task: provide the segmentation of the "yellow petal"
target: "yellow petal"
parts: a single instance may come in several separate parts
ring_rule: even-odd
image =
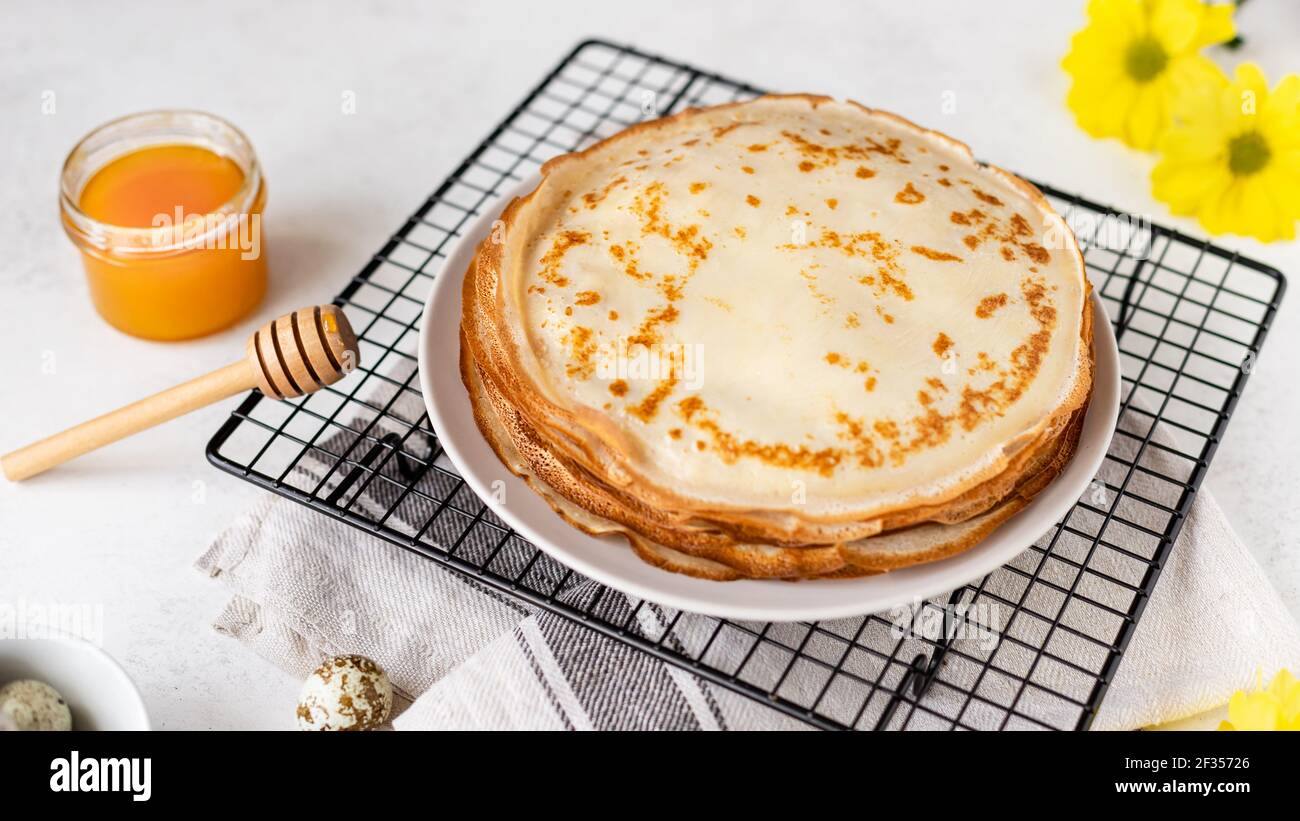
[[[1288,174],[1276,169],[1272,169],[1261,173],[1260,184],[1266,188],[1277,205],[1282,219],[1293,222],[1300,219],[1300,175]]]
[[[1222,113],[1225,119],[1236,118],[1243,128],[1252,128],[1260,112],[1266,107],[1269,95],[1267,79],[1258,66],[1252,63],[1243,63],[1237,67],[1234,80],[1224,97]]]
[[[1198,49],[1211,45],[1226,42],[1237,35],[1233,18],[1234,5],[1225,3],[1203,7],[1199,28],[1192,43],[1192,48]]]
[[[1114,39],[1127,40],[1145,33],[1146,29],[1145,14],[1142,3],[1137,0],[1091,0],[1088,5],[1089,28],[1096,30]]]
[[[1243,730],[1268,730],[1274,728],[1276,711],[1273,705],[1263,700],[1259,694],[1250,694],[1239,692],[1233,696],[1229,703],[1229,718],[1236,729]]]
[[[1162,86],[1157,83],[1149,83],[1140,87],[1128,114],[1125,131],[1125,142],[1134,147],[1144,150],[1148,150],[1154,147],[1157,139],[1167,123],[1167,110]]]
[[[1163,158],[1176,163],[1203,163],[1214,162],[1223,164],[1226,169],[1228,137],[1217,129],[1173,127],[1166,132],[1158,143],[1158,148]]]
[[[1263,241],[1272,241],[1279,238],[1286,230],[1268,188],[1257,179],[1253,177],[1247,179],[1242,185],[1241,209],[1235,216],[1235,233],[1255,237]]]
[[[1137,93],[1137,85],[1125,81],[1113,84],[1110,88],[1094,92],[1087,86],[1072,88],[1068,98],[1069,107],[1075,112],[1078,124],[1093,137],[1114,137],[1123,135],[1126,120]]]
[[[1178,54],[1193,48],[1195,38],[1201,23],[1201,4],[1196,0],[1155,0],[1150,16],[1150,23],[1152,32],[1170,54]]]
[[[1220,198],[1232,184],[1232,178],[1223,165],[1217,162],[1197,163],[1174,163],[1166,160],[1157,165],[1152,173],[1153,197],[1170,205],[1172,213],[1184,215],[1197,213],[1205,202]]]
[[[1292,147],[1300,147],[1300,76],[1292,74],[1284,77],[1271,92],[1260,112],[1257,121],[1260,130],[1264,132],[1272,148],[1282,151]]]

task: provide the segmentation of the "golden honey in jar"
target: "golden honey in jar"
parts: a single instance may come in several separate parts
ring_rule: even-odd
[[[87,136],[73,150],[64,165],[60,199],[64,228],[81,251],[93,304],[110,324],[129,334],[149,339],[178,340],[205,335],[226,328],[251,313],[266,291],[266,264],[261,221],[266,187],[250,142],[234,126],[212,115],[186,111],[157,111],[134,115],[108,123]]]

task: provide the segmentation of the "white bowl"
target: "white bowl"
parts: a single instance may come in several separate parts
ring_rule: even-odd
[[[459,370],[459,326],[463,277],[477,247],[507,202],[534,189],[540,180],[536,173],[485,207],[477,220],[466,226],[437,276],[423,314],[418,354],[421,390],[429,415],[443,448],[469,486],[503,520],[519,534],[568,567],[625,594],[678,609],[732,619],[764,621],[813,621],[876,613],[945,593],[980,578],[1013,559],[1067,514],[1093,480],[1105,456],[1117,421],[1120,389],[1120,366],[1115,338],[1102,303],[1094,291],[1094,389],[1076,453],[1067,468],[1028,505],[978,545],[951,558],[878,575],[852,579],[711,581],[665,571],[640,560],[621,537],[591,537],[568,524],[520,479],[505,468],[479,432]]]
[[[136,687],[122,667],[105,652],[86,640],[62,634],[52,634],[43,638],[0,639],[0,686],[15,680],[34,679],[45,682],[59,691],[71,709],[73,730],[150,730],[149,719],[142,699]]]

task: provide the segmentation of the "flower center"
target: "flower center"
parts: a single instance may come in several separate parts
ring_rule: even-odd
[[[1234,175],[1245,176],[1253,174],[1264,168],[1271,158],[1271,151],[1267,142],[1257,131],[1249,131],[1234,137],[1229,144],[1229,167]]]
[[[1168,55],[1162,45],[1153,37],[1147,37],[1133,41],[1129,46],[1125,56],[1125,66],[1128,73],[1134,80],[1140,83],[1148,82],[1160,74],[1166,67],[1168,63]]]

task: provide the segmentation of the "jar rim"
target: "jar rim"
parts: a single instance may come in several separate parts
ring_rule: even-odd
[[[262,171],[250,140],[239,128],[223,118],[197,109],[154,109],[128,114],[98,125],[76,143],[65,159],[60,174],[60,203],[65,229],[75,241],[95,248],[125,254],[165,255],[202,247],[217,234],[237,229],[239,219],[247,219],[263,193]],[[205,215],[187,215],[183,224],[148,227],[121,226],[95,219],[80,209],[80,198],[86,183],[111,162],[135,151],[158,145],[189,145],[201,147],[237,163],[244,175],[241,186],[231,198]]]

